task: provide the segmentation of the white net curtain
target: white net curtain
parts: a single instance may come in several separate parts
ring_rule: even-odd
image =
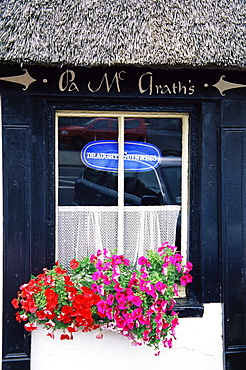
[[[58,237],[58,260],[64,267],[68,268],[70,260],[74,258],[80,259],[85,256],[89,256],[95,252],[95,250],[104,248],[113,249],[117,249],[118,237],[118,207],[96,206],[75,207],[73,206],[63,206],[58,208],[58,218],[57,223]],[[155,250],[160,246],[162,242],[167,242],[173,245],[175,244],[177,220],[181,207],[174,205],[168,205],[166,206],[134,206],[124,207],[124,252],[125,256],[135,263],[138,257],[145,254],[147,250],[151,249]]]

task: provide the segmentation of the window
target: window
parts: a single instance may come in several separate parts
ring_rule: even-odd
[[[177,113],[99,112],[58,111],[56,115],[57,135],[57,206],[58,210],[57,225],[57,259],[66,267],[70,260],[94,253],[96,249],[105,247],[112,249],[117,248],[119,253],[123,253],[133,262],[148,249],[157,249],[160,244],[165,241],[182,249],[182,254],[186,256],[188,235],[188,115]]]

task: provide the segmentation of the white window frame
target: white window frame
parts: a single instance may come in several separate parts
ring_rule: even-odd
[[[124,171],[124,118],[180,118],[182,121],[182,172],[181,195],[181,252],[185,259],[187,259],[189,234],[189,153],[189,114],[180,112],[143,112],[139,111],[135,112],[127,111],[90,111],[68,110],[57,110],[55,116],[55,139],[56,143],[55,160],[56,166],[55,170],[56,180],[56,214],[58,214],[58,162],[58,123],[60,117],[86,117],[90,118],[97,117],[101,117],[118,118],[118,140],[119,150],[118,173],[118,225],[121,227],[118,227],[118,254],[124,254],[124,230],[122,226],[124,223]],[[56,224],[56,255],[57,253],[57,222]]]

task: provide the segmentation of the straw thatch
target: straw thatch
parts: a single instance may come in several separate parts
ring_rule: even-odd
[[[245,0],[2,0],[1,6],[0,35],[0,61],[49,65],[63,65],[61,64],[84,66],[127,64],[134,65],[163,66],[180,66],[193,67],[218,66],[242,68],[246,68],[246,9]]]

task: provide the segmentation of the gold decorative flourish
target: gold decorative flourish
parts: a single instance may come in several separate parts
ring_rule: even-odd
[[[2,77],[0,77],[0,80],[15,83],[20,84],[24,86],[23,90],[27,90],[27,89],[33,82],[37,81],[37,80],[31,77],[29,73],[25,68],[24,71],[23,69],[24,74],[16,76]]]
[[[246,87],[246,85],[234,83],[226,81],[222,78],[226,77],[224,75],[220,77],[220,79],[216,84],[212,85],[213,87],[217,88],[222,96],[225,96],[224,91],[237,88],[241,88]]]

